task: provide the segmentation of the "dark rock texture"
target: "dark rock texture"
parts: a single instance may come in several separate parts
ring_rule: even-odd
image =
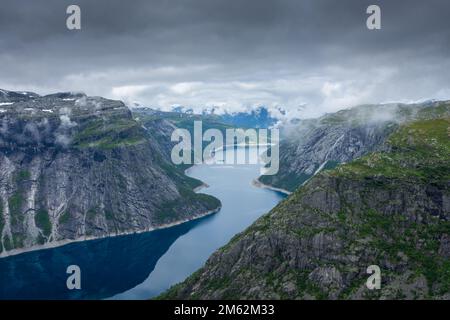
[[[172,164],[166,150],[170,150],[170,133],[173,128],[164,123],[149,130],[133,118],[131,112],[122,102],[96,97],[88,97],[80,93],[59,93],[41,97],[35,94],[9,92],[2,90],[0,96],[2,103],[0,107],[0,254],[5,254],[9,251],[39,245],[47,245],[57,241],[100,237],[124,233],[143,231],[186,220],[218,208],[221,202],[207,195],[196,194],[191,190],[202,183],[184,175],[183,171]],[[152,133],[159,132],[161,136],[155,138]]]
[[[345,163],[374,151],[379,150],[388,136],[401,124],[418,119],[428,119],[445,114],[449,115],[449,102],[425,102],[427,103],[409,105],[397,104],[375,105],[365,105],[325,115],[320,118],[301,121],[297,124],[284,127],[282,133],[283,139],[280,145],[280,171],[274,176],[263,176],[258,179],[263,183],[275,187],[293,191],[321,170],[333,168],[340,163]]]
[[[182,299],[426,299],[450,299],[450,205],[450,139],[449,134],[450,120],[449,116],[438,119],[417,121],[401,126],[387,139],[383,151],[375,152],[347,164],[319,173],[244,232],[236,236],[224,247],[213,254],[203,267],[183,282],[173,287],[159,298]],[[366,287],[367,267],[377,264],[381,270],[381,290],[370,290]]]

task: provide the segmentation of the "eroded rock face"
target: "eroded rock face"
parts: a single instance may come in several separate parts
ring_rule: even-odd
[[[348,162],[374,151],[383,149],[386,138],[401,124],[412,120],[432,118],[444,114],[449,114],[449,102],[428,102],[423,104],[409,105],[396,104],[378,105],[366,105],[325,115],[321,118],[302,121],[296,125],[288,125],[282,131],[284,138],[280,145],[280,169],[277,175],[269,176],[263,176],[259,178],[261,182],[276,187],[285,189],[289,191],[293,191],[317,173],[324,169],[334,168],[338,164]]]
[[[216,298],[260,299],[285,298],[289,299],[346,298],[360,299],[371,298],[401,298],[399,291],[406,297],[422,297],[429,297],[427,278],[419,271],[419,267],[402,250],[416,251],[426,259],[428,247],[435,240],[440,248],[437,261],[447,261],[448,238],[450,231],[448,224],[449,212],[444,212],[440,202],[429,198],[424,186],[408,185],[391,185],[394,189],[390,193],[367,184],[356,184],[351,181],[336,180],[330,177],[318,176],[307,185],[301,193],[297,192],[225,247],[212,255],[204,267],[185,282],[169,291],[167,297],[184,299],[197,298],[203,299]],[[370,291],[365,287],[366,268],[372,264],[379,265],[382,271],[382,291]],[[324,193],[324,197],[334,198],[338,192],[336,207],[351,203],[352,207],[338,211],[325,209],[319,197],[310,196],[315,193]],[[421,238],[419,230],[438,227],[441,222],[446,224],[445,231]],[[431,294],[438,296],[445,293],[446,288],[436,280]],[[448,197],[448,190],[435,190],[442,197]],[[441,219],[433,217],[430,212],[437,214]],[[359,195],[359,200],[355,200],[354,194]],[[415,233],[407,237],[408,232]],[[370,211],[373,215],[365,216]]]
[[[450,141],[448,137],[449,117],[439,119],[414,122],[400,128],[389,137],[386,150],[374,153],[332,170],[321,172],[245,231],[232,239],[230,243],[213,254],[202,268],[182,283],[172,288],[160,298],[203,299],[383,299],[445,299],[450,295],[449,262],[450,213],[446,207],[450,197]],[[381,268],[381,290],[369,290],[366,286],[367,268],[375,264]]]
[[[122,233],[142,231],[191,218],[217,208],[221,204],[214,198],[203,195],[196,195],[192,190],[199,182],[184,175],[182,171],[169,162],[166,152],[169,148],[160,139],[156,139],[138,122],[133,119],[129,110],[122,102],[87,96],[77,93],[61,93],[42,97],[30,93],[22,94],[3,91],[0,121],[0,254],[5,255],[9,251],[59,241],[90,237],[100,237]],[[169,130],[161,125],[154,131]],[[10,103],[4,102],[11,97],[15,97]],[[170,135],[166,141],[170,145]]]

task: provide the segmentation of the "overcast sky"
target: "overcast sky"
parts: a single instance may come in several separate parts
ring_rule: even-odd
[[[385,0],[174,0],[69,0],[0,0],[0,88],[12,90],[28,90],[43,94],[59,91],[83,91],[90,95],[98,95],[167,109],[176,104],[199,109],[216,105],[231,111],[259,106],[282,107],[292,111],[304,106],[301,116],[313,116],[363,103],[450,98],[450,0]],[[82,9],[82,31],[66,30],[66,7],[77,3]],[[382,30],[371,31],[366,28],[366,9],[371,3],[380,5],[382,12]]]

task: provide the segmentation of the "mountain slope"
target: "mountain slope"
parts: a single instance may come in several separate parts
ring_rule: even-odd
[[[214,253],[203,267],[182,283],[173,287],[159,298],[202,299],[279,299],[367,299],[390,298],[399,299],[450,298],[450,118],[445,117],[438,119],[417,121],[402,126],[391,134],[380,150],[350,163],[319,173],[244,232],[234,237],[229,244]],[[368,275],[365,270],[371,265],[378,265],[381,269],[382,283],[380,290],[369,290],[365,285]]]
[[[35,94],[2,91],[2,104],[0,108],[0,255],[15,253],[14,249],[20,249],[43,245],[49,245],[70,240],[100,237],[147,230],[190,219],[221,207],[219,200],[207,195],[194,193],[192,189],[199,185],[199,181],[188,177],[168,160],[165,152],[170,144],[170,135],[164,140],[156,138],[138,122],[134,120],[130,111],[122,102],[72,93],[60,93],[41,97]],[[163,135],[170,129],[161,127],[152,128]]]
[[[369,153],[378,150],[385,140],[400,124],[419,119],[429,119],[450,114],[450,102],[428,102],[420,104],[410,105],[397,104],[375,105],[364,105],[324,116],[320,118],[302,121],[297,125],[285,127],[281,133],[285,138],[280,145],[280,171],[274,176],[262,176],[258,179],[263,183],[271,186],[293,191],[319,171],[325,169],[333,168],[340,163],[345,163]]]

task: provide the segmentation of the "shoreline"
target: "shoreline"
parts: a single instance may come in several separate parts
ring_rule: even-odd
[[[206,183],[198,179],[196,179],[202,182],[202,184],[192,189],[195,193],[197,193],[201,190],[209,187],[210,186]],[[188,168],[184,170],[184,174],[189,177],[192,178],[194,178],[189,175],[189,171],[196,165],[193,165]]]
[[[263,183],[259,181],[259,178],[255,178],[252,182],[252,185],[259,188],[266,189],[267,189],[285,194],[286,195],[288,196],[293,193],[289,191],[281,188],[277,188]]]
[[[125,231],[117,233],[104,235],[105,236],[86,236],[73,239],[60,240],[45,244],[41,245],[36,245],[26,248],[15,249],[8,251],[3,251],[0,255],[0,259],[3,258],[19,255],[24,253],[55,248],[64,246],[73,243],[96,240],[121,236],[151,232],[157,230],[164,229],[172,227],[208,216],[217,213],[221,210],[222,206],[221,205],[217,208],[201,213],[195,215],[190,218],[165,224],[158,226],[142,230],[130,231]],[[197,193],[201,190],[210,186],[202,181],[202,184],[195,188],[192,190]],[[184,175],[188,176],[188,172],[194,165],[191,166],[184,171]]]
[[[197,187],[196,187],[192,190],[196,193],[197,193],[203,189],[208,188],[209,188],[209,185],[207,183],[203,183]]]
[[[108,234],[103,236],[87,236],[74,239],[69,239],[56,241],[42,245],[35,245],[27,248],[19,249],[15,249],[5,252],[5,251],[0,254],[0,259],[18,255],[25,253],[30,252],[49,249],[60,247],[73,243],[103,239],[129,235],[145,233],[168,228],[172,227],[208,216],[212,215],[219,212],[222,208],[220,205],[218,208],[201,213],[195,215],[190,218],[170,223],[163,224],[159,226],[149,228],[142,230],[130,231],[126,231],[112,234]]]
[[[217,213],[221,210],[222,206],[219,206],[218,208],[194,215],[190,218],[145,229],[141,230],[126,231],[98,236],[87,236],[71,239],[60,240],[40,245],[36,245],[26,248],[15,249],[8,251],[3,251],[0,255],[0,259],[18,255],[29,252],[50,249],[64,246],[69,244],[87,241],[98,240],[102,239],[143,233],[172,227],[198,219]],[[292,194],[289,191],[279,188],[269,186],[262,183],[256,178],[250,183],[256,187],[269,189],[273,191],[280,192],[287,195]],[[192,189],[193,191],[197,193],[201,190],[210,186],[202,180],[202,184]],[[190,176],[189,172],[195,165],[195,164],[184,170],[185,176]]]

